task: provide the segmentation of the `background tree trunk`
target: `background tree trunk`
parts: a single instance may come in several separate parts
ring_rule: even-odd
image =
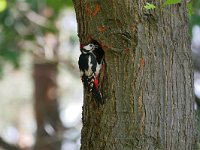
[[[61,122],[59,118],[59,114],[57,98],[57,76],[58,72],[57,67],[57,63],[53,62],[48,62],[46,63],[39,63],[34,64],[34,70],[33,74],[35,87],[35,106],[36,120],[37,126],[36,139],[36,143],[34,147],[35,150],[60,150],[62,139],[60,135],[59,137],[59,131],[63,130]]]
[[[180,4],[171,6],[163,9],[167,9],[167,11],[161,11],[158,9],[154,11],[147,11],[144,7],[147,1],[119,0],[112,1],[108,0],[101,1],[87,0],[73,0],[77,16],[79,37],[82,43],[87,42],[92,38],[101,43],[105,51],[106,69],[101,89],[106,99],[105,105],[99,108],[95,105],[94,101],[91,101],[90,95],[85,92],[83,111],[83,126],[81,140],[81,150],[96,150],[100,149],[111,150],[147,149],[156,150],[154,149],[167,150],[191,150],[196,149],[196,121],[193,106],[193,73],[192,68],[190,44],[188,36],[188,24],[186,6],[185,0]],[[156,5],[160,5],[165,0],[160,0]]]

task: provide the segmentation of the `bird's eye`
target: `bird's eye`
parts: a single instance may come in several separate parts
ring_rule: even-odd
[[[92,47],[92,44],[88,45],[91,47]]]

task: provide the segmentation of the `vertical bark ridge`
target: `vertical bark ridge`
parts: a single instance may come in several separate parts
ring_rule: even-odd
[[[148,60],[148,68],[151,68],[147,74],[155,75],[151,77],[151,84],[148,85],[149,92],[152,96],[146,95],[144,100],[150,98],[151,103],[155,102],[155,98],[160,101],[160,106],[154,108],[160,108],[161,112],[156,109],[147,110],[150,115],[145,117],[148,118],[155,124],[155,129],[151,130],[152,126],[147,129],[147,135],[149,134],[159,140],[157,136],[150,131],[156,131],[158,121],[160,120],[160,133],[161,145],[163,149],[185,149],[189,147],[182,142],[190,143],[189,139],[186,140],[185,131],[187,125],[182,125],[183,122],[191,123],[192,120],[195,120],[194,115],[194,111],[192,107],[193,102],[188,100],[192,100],[192,90],[188,90],[193,88],[191,82],[193,78],[191,77],[192,73],[191,68],[191,61],[187,61],[191,58],[190,53],[187,45],[189,45],[187,35],[187,26],[183,25],[183,23],[180,23],[180,19],[184,15],[175,15],[168,17],[164,13],[162,21],[157,23],[157,29],[151,28],[152,23],[149,21],[149,28],[145,28],[140,34],[144,33],[149,41],[148,51],[143,52],[148,56],[154,55]],[[162,27],[158,25],[167,22],[169,17],[171,23],[166,26]],[[152,118],[151,115],[154,114],[154,111],[160,114],[160,118]],[[187,115],[193,116],[191,120],[185,120]],[[179,44],[177,40],[182,41],[181,40],[188,44]],[[185,28],[184,32],[179,32],[179,28]],[[148,35],[149,31],[145,29],[150,29],[152,35]],[[173,27],[174,32],[170,32]],[[191,135],[195,136],[195,131]],[[158,76],[153,73],[161,74]],[[155,77],[158,78],[156,82]],[[161,37],[163,35],[165,39]],[[158,61],[161,64],[157,64]],[[150,106],[145,108],[151,108]],[[145,50],[145,47],[142,49]],[[156,92],[156,95],[153,93]]]

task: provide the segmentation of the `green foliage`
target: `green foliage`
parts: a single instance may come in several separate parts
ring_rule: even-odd
[[[197,25],[199,25],[200,27],[200,16],[196,14],[194,14],[194,12],[195,8],[198,12],[199,11],[200,5],[200,0],[198,1],[191,1],[187,3],[187,10],[190,20],[190,31],[191,33],[192,26]],[[147,4],[143,7],[147,10],[159,9],[164,12],[169,13],[169,15],[173,16],[173,14],[172,14],[168,11],[165,9],[162,8],[164,7],[180,3],[182,1],[180,0],[167,0],[162,4],[160,5],[162,6],[158,6],[160,7],[154,5],[154,4],[149,3],[145,3]],[[194,4],[192,3],[195,2]]]
[[[163,7],[171,5],[177,4],[181,2],[181,0],[166,0],[160,7],[154,6],[156,5],[149,3],[145,3],[147,4],[143,7],[147,10],[150,10],[160,8],[162,11],[163,9]],[[193,6],[192,1],[188,3],[187,4],[187,9],[189,16],[191,16],[193,12]]]
[[[73,5],[72,4],[72,0],[66,0],[68,1],[62,0],[47,0],[46,2],[48,7],[52,8],[56,11],[54,12],[58,12],[61,8],[66,7],[72,7]]]
[[[200,16],[196,14],[193,14],[190,19],[190,22],[192,26],[195,25],[199,25],[200,27]]]
[[[19,66],[19,57],[20,59],[19,54],[15,49],[4,49],[6,50],[1,50],[0,52],[0,56],[4,58],[6,60],[7,60],[13,64],[15,68],[18,68]]]
[[[47,33],[57,34],[57,29],[55,23],[60,10],[61,9],[67,6],[72,6],[72,0],[66,0],[68,1],[62,0],[10,0],[12,1],[4,0],[0,0],[0,34],[1,32],[0,41],[0,77],[2,74],[3,66],[8,62],[12,64],[15,68],[19,67],[20,61],[20,54],[28,50],[21,43],[28,41],[32,45],[37,45],[37,40],[38,36],[43,36]],[[43,18],[47,21],[42,25],[36,23],[40,21],[37,17],[37,15],[39,18]],[[35,16],[31,18],[28,17],[28,13],[36,14],[36,18]],[[35,18],[35,23],[34,21]]]
[[[73,7],[73,3],[72,0],[67,0],[66,2],[65,0],[67,7]]]
[[[191,28],[195,25],[199,25],[200,27],[200,17],[199,13],[200,5],[200,1],[198,0],[194,0],[196,1],[192,1],[192,3],[190,2],[188,7],[191,8],[190,17],[190,22]]]
[[[177,4],[181,2],[181,0],[167,0],[159,7],[158,7],[151,3],[145,3],[147,4],[143,7],[148,10],[153,9],[160,8],[162,10],[163,7],[166,6],[174,4]]]
[[[7,7],[7,1],[5,0],[0,0],[0,12],[4,11]]]
[[[148,10],[153,9],[157,8],[156,7],[154,4],[146,3],[147,4],[143,7]]]
[[[163,5],[164,6],[168,5],[177,4],[181,2],[181,0],[166,0]]]
[[[187,11],[190,17],[193,13],[193,6],[192,1],[189,3],[187,3]]]

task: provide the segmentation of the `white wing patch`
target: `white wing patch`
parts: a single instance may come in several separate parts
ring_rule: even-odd
[[[97,76],[99,73],[101,68],[101,64],[98,64],[97,62],[96,72],[95,72]]]
[[[87,75],[88,77],[91,76],[92,72],[93,74],[92,69],[91,56],[89,56],[88,61],[88,70],[85,70],[86,77]]]

